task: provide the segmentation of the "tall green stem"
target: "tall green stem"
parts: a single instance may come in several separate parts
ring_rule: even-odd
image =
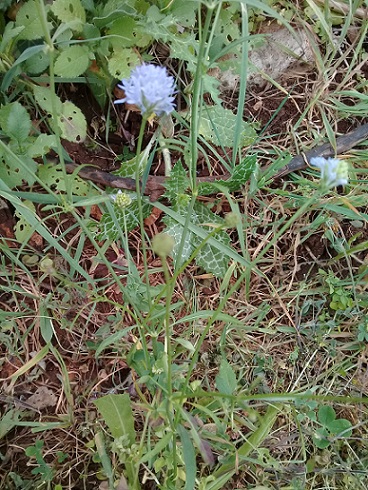
[[[151,302],[151,297],[149,285],[148,263],[147,260],[147,250],[145,236],[144,223],[144,219],[142,201],[143,197],[140,183],[141,171],[141,157],[144,133],[147,123],[147,118],[143,116],[141,125],[137,144],[136,159],[136,170],[135,175],[137,200],[142,244],[142,251],[144,267],[144,272],[146,284],[147,298],[149,306]]]
[[[198,135],[198,126],[202,104],[200,103],[202,92],[202,79],[206,66],[205,53],[206,41],[210,27],[212,16],[212,9],[208,9],[208,11],[203,29],[204,30],[199,29],[199,45],[197,57],[197,64],[196,71],[194,78],[193,93],[191,107],[190,130],[190,140],[191,162],[189,169],[189,176],[191,181],[193,194],[196,195],[197,182],[196,175],[198,155],[197,141]],[[201,4],[199,4],[198,11],[198,22],[201,23]]]

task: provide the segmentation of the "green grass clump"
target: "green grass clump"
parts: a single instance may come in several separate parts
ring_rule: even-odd
[[[364,489],[367,485],[367,339],[367,141],[361,141],[339,156],[338,172],[349,180],[343,188],[329,184],[308,161],[302,173],[287,174],[281,183],[272,177],[293,158],[327,140],[334,150],[338,136],[366,122],[365,26],[360,2],[305,2],[299,5],[288,1],[249,2],[113,1],[30,0],[0,5],[0,307],[1,389],[0,398],[0,487],[12,489],[233,489]],[[139,113],[133,105],[113,105],[114,98],[124,98],[115,85],[142,62],[165,66],[177,83],[175,111],[162,117]],[[251,86],[250,51],[266,43],[275,28],[298,40],[303,31],[315,56],[277,81],[264,72],[265,86]],[[215,74],[229,69],[238,81],[237,90],[226,91]]]

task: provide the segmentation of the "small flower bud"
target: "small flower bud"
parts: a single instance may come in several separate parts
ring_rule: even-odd
[[[237,225],[240,224],[241,220],[238,214],[233,212],[230,212],[226,214],[225,219],[225,224],[227,228],[236,228]]]
[[[165,258],[170,255],[173,251],[175,245],[175,241],[173,237],[166,233],[161,233],[154,236],[152,240],[152,250],[161,258]]]
[[[110,196],[118,208],[123,209],[127,207],[131,204],[132,200],[130,196],[126,193],[125,193],[120,190],[119,190],[117,194]]]

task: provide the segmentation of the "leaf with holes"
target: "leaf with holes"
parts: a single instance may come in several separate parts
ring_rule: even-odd
[[[214,106],[206,106],[203,111],[199,123],[199,132],[206,140],[210,141],[214,144],[226,147],[232,147],[234,134],[237,122],[237,118],[233,112],[218,105]],[[242,124],[240,142],[240,146],[249,146],[256,140],[256,133],[252,125],[243,121]]]
[[[48,67],[50,63],[50,58],[49,54],[46,50],[41,50],[28,58],[25,63],[25,72],[28,74],[35,75],[43,73]]]
[[[112,76],[118,79],[128,78],[130,75],[132,69],[140,63],[140,59],[136,52],[131,48],[127,48],[119,47],[114,50],[108,61],[108,70]]]
[[[76,105],[69,101],[65,101],[67,102],[62,103],[62,108],[61,112],[58,116],[57,121],[59,127],[61,131],[61,136],[67,140],[73,142],[77,142],[79,143],[84,141],[86,137],[87,131],[87,125],[86,120],[82,112]]]
[[[34,228],[32,224],[31,224],[25,219],[24,214],[17,210],[16,209],[15,214],[18,219],[14,230],[15,236],[18,242],[23,243],[27,243],[30,238],[34,232]],[[26,206],[34,215],[36,210],[34,204],[30,201],[25,200],[22,205]]]
[[[27,139],[31,129],[31,122],[30,117],[26,109],[18,102],[14,102],[3,106],[0,110],[0,124],[1,128],[5,134],[7,136],[13,140],[18,142],[19,145]]]
[[[151,36],[144,32],[139,24],[130,16],[123,16],[119,15],[113,22],[108,29],[107,34],[112,37],[110,42],[114,49],[133,47],[143,48],[147,46],[152,40]]]
[[[43,27],[41,18],[39,14],[36,1],[30,0],[22,5],[17,13],[16,18],[15,27],[23,27],[22,31],[19,33],[18,38],[19,39],[33,40],[42,38],[43,34]],[[51,22],[47,24],[51,29]]]
[[[69,25],[72,30],[78,31],[82,30],[86,22],[86,16],[85,11],[82,4],[80,0],[55,0],[51,7],[52,12],[57,16],[60,21],[64,23]]]
[[[7,145],[13,150],[13,154],[2,150],[0,152],[0,179],[4,181],[11,189],[22,185],[26,181],[30,186],[35,182],[34,175],[37,169],[37,163],[27,155],[17,155],[15,149],[11,148],[11,144]],[[23,165],[20,164],[19,160],[22,160]]]
[[[33,86],[33,90],[36,101],[43,110],[48,113],[51,114],[53,110],[53,105],[55,105],[55,109],[57,113],[61,112],[62,107],[62,103],[59,97],[50,89],[46,87],[38,86]]]
[[[90,196],[94,193],[89,184],[76,175],[67,175],[67,182],[65,181],[64,174],[60,165],[56,165],[49,163],[48,164],[40,165],[38,169],[38,177],[48,186],[53,190],[64,194],[67,190],[67,185],[73,195],[82,196],[86,195]]]
[[[77,77],[81,75],[87,70],[90,63],[89,53],[87,48],[79,45],[75,45],[68,47],[62,51],[56,60],[55,65],[55,73],[61,77],[66,77],[70,78]]]

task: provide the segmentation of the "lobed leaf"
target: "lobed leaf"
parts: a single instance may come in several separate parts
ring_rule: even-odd
[[[199,132],[206,140],[210,141],[214,144],[226,147],[232,147],[234,134],[237,122],[236,115],[230,110],[226,109],[219,105],[214,106],[207,106],[203,112],[199,121]],[[241,130],[240,143],[241,146],[249,146],[256,140],[256,133],[252,125],[243,121]]]

